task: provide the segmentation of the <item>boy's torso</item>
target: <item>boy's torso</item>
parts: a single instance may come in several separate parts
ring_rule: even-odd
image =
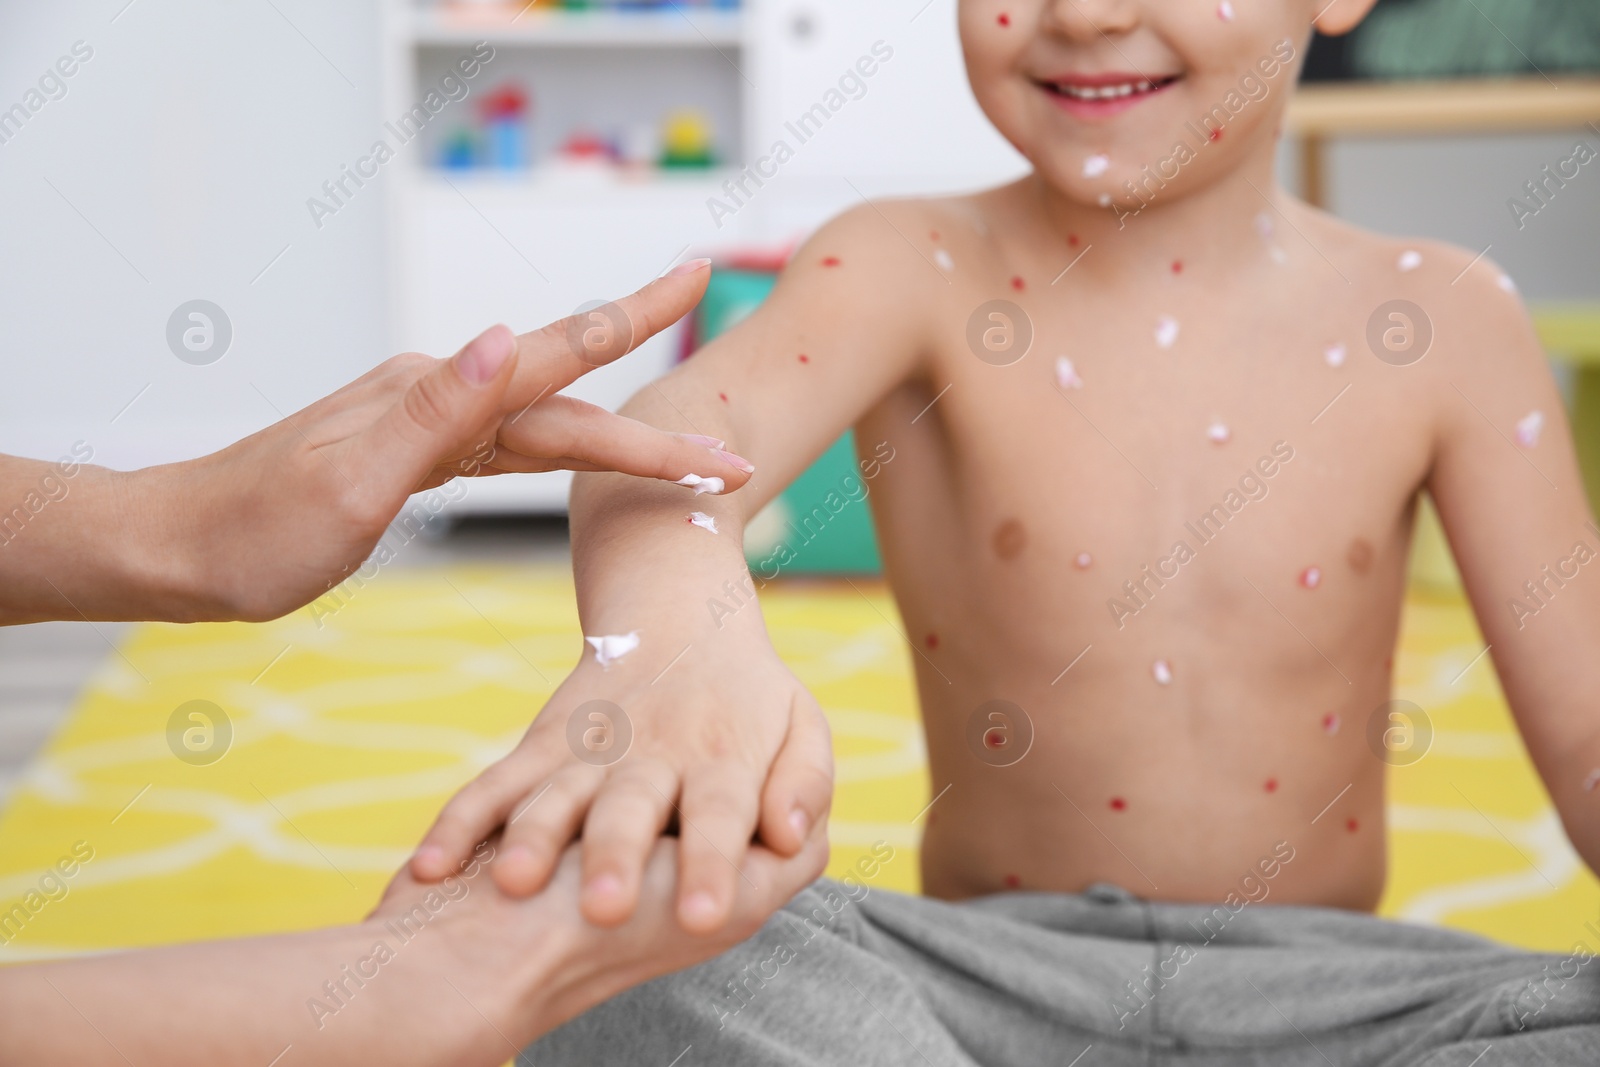
[[[1159,900],[1219,900],[1282,841],[1300,857],[1275,883],[1275,901],[1373,908],[1384,881],[1383,747],[1371,744],[1373,719],[1385,726],[1414,501],[1433,454],[1433,373],[1410,373],[1376,358],[1365,337],[1374,308],[1409,291],[1393,246],[1307,212],[1241,236],[1242,248],[1174,250],[1140,270],[1090,247],[1065,275],[1049,257],[1068,251],[1027,235],[1013,189],[928,208],[933,255],[952,287],[925,380],[903,386],[861,421],[862,441],[906,442],[874,485],[873,502],[887,567],[913,643],[936,801],[927,818],[923,863],[926,892],[956,898],[1012,887],[1070,891],[1107,881]],[[968,341],[989,326],[1032,331],[1026,355],[1002,366],[1017,351]]]

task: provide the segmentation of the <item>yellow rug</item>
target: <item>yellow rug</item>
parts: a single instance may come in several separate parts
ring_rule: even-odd
[[[44,870],[64,857],[93,855],[37,908],[0,949],[0,962],[188,940],[307,928],[363,916],[443,802],[482,767],[511,747],[579,651],[570,580],[564,570],[484,567],[382,573],[333,613],[304,611],[273,624],[140,627],[85,685],[77,709],[19,785],[0,821],[0,916],[40,887]],[[1383,914],[1468,929],[1534,948],[1569,949],[1600,904],[1600,888],[1572,851],[1510,723],[1477,631],[1459,599],[1412,597],[1407,607],[1396,695],[1428,708],[1438,732],[1430,754],[1392,773],[1392,879]],[[788,583],[763,600],[779,650],[827,708],[839,756],[831,870],[840,873],[877,840],[897,848],[879,884],[916,890],[917,815],[930,799],[906,651],[894,607],[880,582]],[[233,736],[181,715],[175,730],[191,762],[176,759],[167,738],[175,710],[196,699],[224,708]]]

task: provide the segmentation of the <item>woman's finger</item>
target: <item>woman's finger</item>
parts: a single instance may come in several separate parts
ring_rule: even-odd
[[[510,416],[501,424],[498,449],[492,463],[500,469],[548,470],[553,469],[605,470],[678,482],[690,474],[702,479],[720,479],[723,485],[708,492],[729,492],[746,484],[755,467],[711,437],[671,433],[570,397],[551,396],[520,417]],[[559,469],[551,460],[560,457]]]
[[[688,261],[630,295],[574,314],[535,331],[517,336],[517,369],[507,393],[507,410],[513,412],[555,393],[589,371],[614,361],[688,313],[700,300],[710,279],[709,260]]]

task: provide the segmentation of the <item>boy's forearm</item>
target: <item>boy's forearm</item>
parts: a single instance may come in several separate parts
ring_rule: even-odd
[[[75,618],[103,621],[162,619],[178,620],[194,609],[184,575],[188,562],[182,541],[166,520],[201,510],[205,502],[176,500],[169,508],[158,501],[173,492],[178,475],[173,467],[128,473],[64,461],[53,463],[0,456],[0,625]]]
[[[571,518],[574,570],[584,632],[590,636],[640,631],[642,640],[660,634],[681,645],[709,633],[731,633],[766,640],[743,552],[744,511],[735,496],[692,495],[690,490],[606,474],[580,474],[572,493]],[[697,511],[715,522],[716,533],[689,520]]]

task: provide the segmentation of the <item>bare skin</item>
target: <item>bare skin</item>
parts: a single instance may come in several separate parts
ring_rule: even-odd
[[[1368,743],[1368,723],[1387,700],[1416,498],[1426,488],[1436,500],[1517,722],[1578,852],[1600,866],[1600,798],[1584,781],[1600,760],[1600,664],[1600,581],[1570,579],[1531,620],[1508,606],[1546,566],[1596,542],[1560,400],[1522,306],[1492,263],[1455,248],[1364,233],[1293,200],[1273,177],[1274,136],[1313,20],[1330,34],[1353,28],[1371,4],[1276,0],[1224,18],[1215,4],[1117,0],[969,0],[960,9],[973,91],[993,122],[1035,165],[1022,181],[967,198],[865,205],[832,222],[800,250],[766,304],[624,409],[649,423],[724,438],[761,471],[739,495],[715,502],[606,475],[582,476],[572,499],[575,563],[585,633],[641,632],[640,650],[604,671],[586,657],[513,753],[451,802],[413,866],[426,878],[548,785],[538,804],[509,831],[494,877],[509,893],[533,892],[570,836],[582,829],[586,916],[606,924],[628,915],[648,842],[675,816],[687,825],[678,917],[689,929],[714,929],[734,897],[733,863],[753,835],[782,853],[826,812],[829,768],[814,703],[774,654],[754,608],[721,613],[709,604],[749,585],[738,538],[747,520],[847,427],[854,424],[886,564],[911,644],[937,801],[923,841],[924,891],[952,899],[1014,887],[1071,892],[1105,880],[1158,900],[1219,901],[1281,840],[1296,849],[1274,884],[1274,901],[1371,910],[1384,887],[1384,762]],[[625,707],[636,733],[630,756],[603,772],[577,764],[563,743],[566,716],[595,697]],[[1033,729],[1032,748],[1013,766],[993,767],[967,737],[975,709],[996,698],[1018,704]],[[1115,116],[1084,117],[1061,105],[1062,86],[1133,69],[1132,79],[1175,80]],[[1247,74],[1263,85],[1161,187],[1132,185]],[[1368,323],[1379,306],[1398,298],[1421,307],[1435,334],[1426,355],[1368,347]],[[1021,323],[973,315],[997,298],[1018,304],[1032,328],[1032,347],[1008,366],[981,343],[984,329]],[[717,516],[718,536],[683,522],[692,506]],[[1021,737],[1022,716],[1012,715],[999,736]],[[1544,414],[1534,442],[1523,420]]]

